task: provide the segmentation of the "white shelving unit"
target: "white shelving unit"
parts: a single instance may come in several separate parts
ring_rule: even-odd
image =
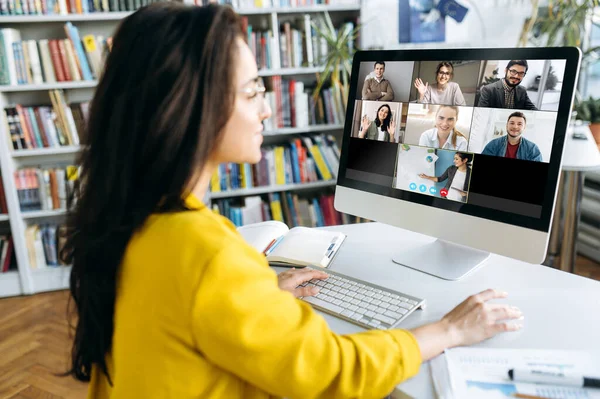
[[[325,181],[314,182],[280,185],[274,185],[244,189],[232,190],[220,192],[215,192],[208,195],[211,200],[222,198],[227,198],[247,196],[276,192],[289,191],[305,189],[313,189],[317,188],[330,187],[336,184],[336,180],[329,180]]]
[[[24,231],[30,223],[60,222],[67,213],[63,210],[21,212],[13,173],[23,166],[63,164],[72,163],[81,147],[74,146],[13,151],[3,111],[0,127],[0,166],[9,214],[0,216],[0,222],[10,227],[19,271],[0,273],[0,298],[68,288],[69,277],[71,268],[67,266],[49,267],[35,270],[30,267]],[[15,28],[21,31],[22,40],[65,38],[64,23],[69,21],[79,28],[81,36],[91,34],[111,36],[120,21],[132,13],[126,12],[84,14],[0,16],[0,28]],[[65,82],[50,84],[0,86],[0,105],[2,109],[17,103],[27,106],[51,103],[47,90],[64,89],[67,102],[83,101],[91,99],[98,81]],[[284,19],[290,14],[318,13],[328,11],[333,17],[337,12],[357,14],[361,5],[319,6],[238,10],[240,14],[248,16],[251,22],[264,20],[274,31],[278,31],[280,14]],[[280,191],[311,189],[315,190],[336,185],[334,181],[262,187],[232,192],[208,194],[212,199],[251,195]],[[285,128],[263,133],[273,140],[278,140],[276,136],[286,136],[305,133],[342,131],[343,125],[322,125],[297,128]],[[267,78],[273,76],[296,76],[309,80],[311,75],[323,71],[322,67],[304,67],[259,71],[259,75]]]

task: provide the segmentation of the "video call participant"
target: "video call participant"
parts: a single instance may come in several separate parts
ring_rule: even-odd
[[[376,117],[374,121],[368,119],[367,115],[363,116],[358,138],[366,138],[372,140],[391,142],[395,142],[395,138],[394,134],[395,130],[395,124],[390,107],[386,104],[379,106]]]
[[[453,65],[448,62],[442,62],[437,66],[436,73],[436,83],[429,85],[428,82],[424,83],[420,78],[416,78],[414,85],[418,92],[418,103],[429,104],[466,105],[464,97],[458,83],[451,81],[453,77]]]
[[[385,61],[376,61],[374,65],[374,72],[373,70],[374,77],[368,77],[365,80],[362,91],[362,100],[383,101],[394,101],[394,92],[389,81],[383,77],[385,70]]]
[[[434,182],[442,182],[448,180],[444,188],[447,192],[446,198],[449,199],[461,202],[466,202],[471,172],[471,168],[469,164],[472,160],[472,154],[457,152],[454,156],[453,165],[449,166],[443,174],[440,177],[428,176],[424,174],[419,174],[419,177],[430,180]]]
[[[421,146],[460,151],[466,151],[468,145],[466,137],[455,128],[457,121],[459,112],[459,108],[454,106],[440,106],[436,114],[435,127],[424,132],[420,135],[419,145]]]
[[[527,72],[528,68],[528,64],[526,60],[510,60],[505,69],[505,77],[497,82],[487,85],[481,88],[480,96],[477,107],[504,108],[515,109],[538,110],[528,97],[527,91],[524,87],[519,86]]]
[[[506,127],[507,131],[507,135],[495,139],[489,142],[483,150],[482,154],[504,157],[508,158],[542,162],[542,156],[538,146],[534,143],[521,136],[526,128],[526,118],[524,114],[520,112],[513,112],[508,118]]]

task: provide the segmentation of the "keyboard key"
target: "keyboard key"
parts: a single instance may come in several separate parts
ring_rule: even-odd
[[[344,310],[343,308],[332,303],[326,302],[318,298],[314,297],[304,297],[303,300],[307,302],[323,308],[329,310],[333,312],[340,313]]]
[[[382,322],[392,325],[396,320],[393,319],[387,316],[380,314],[376,314],[373,318]]]
[[[386,316],[388,316],[395,319],[399,319],[402,315],[399,314],[391,311],[388,311],[383,314]]]

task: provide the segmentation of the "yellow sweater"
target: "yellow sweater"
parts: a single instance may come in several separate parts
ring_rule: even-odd
[[[381,398],[391,392],[395,385],[417,373],[422,359],[416,340],[408,331],[370,331],[342,336],[332,332],[322,317],[307,304],[278,288],[277,277],[262,255],[246,243],[229,220],[214,213],[192,195],[185,200],[193,211],[151,216],[141,232],[133,237],[126,251],[118,283],[112,349],[107,359],[113,387],[97,367],[93,367],[88,398],[135,399],[237,398],[252,399],[275,397],[300,398]]]

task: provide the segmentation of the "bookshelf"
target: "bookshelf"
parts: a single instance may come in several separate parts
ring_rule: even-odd
[[[262,187],[244,189],[240,189],[208,194],[211,200],[223,198],[241,197],[276,192],[281,192],[299,190],[309,190],[319,188],[335,186],[336,182],[335,180],[329,180],[325,181],[279,185],[273,185]]]
[[[22,210],[14,173],[25,168],[51,168],[72,165],[81,147],[77,145],[66,145],[15,150],[11,142],[10,130],[4,110],[19,104],[24,107],[51,106],[50,91],[61,90],[67,104],[89,101],[92,97],[97,83],[95,77],[89,80],[44,82],[24,84],[0,84],[0,105],[3,111],[0,127],[0,170],[9,214],[0,214],[0,234],[10,233],[13,239],[17,270],[0,273],[0,298],[68,288],[70,266],[64,265],[33,268],[27,238],[27,230],[31,225],[61,224],[67,212],[63,209]],[[24,15],[0,15],[0,29],[11,28],[19,31],[22,40],[66,39],[65,24],[69,22],[78,29],[81,38],[91,34],[106,38],[111,36],[121,20],[131,14],[131,10],[82,14]],[[360,14],[360,1],[356,0],[356,4],[322,5],[290,7],[241,8],[236,10],[253,26],[277,32],[281,29],[280,22],[303,18],[304,14],[316,15],[328,11],[335,24],[340,24],[345,20],[357,18]],[[210,201],[289,192],[310,192],[317,193],[335,188],[335,178],[322,181],[271,185],[212,193],[207,194]],[[290,139],[318,134],[332,135],[341,140],[343,125],[339,123],[322,123],[318,125],[311,124],[295,127],[273,127],[264,131],[265,145],[275,145],[288,142]],[[259,73],[272,89],[272,79],[294,79],[307,85],[307,90],[316,78],[315,74],[324,70],[316,61],[312,66],[306,65],[259,67]],[[273,49],[279,51],[279,35],[274,35]],[[348,3],[348,0],[328,0],[332,2]]]

